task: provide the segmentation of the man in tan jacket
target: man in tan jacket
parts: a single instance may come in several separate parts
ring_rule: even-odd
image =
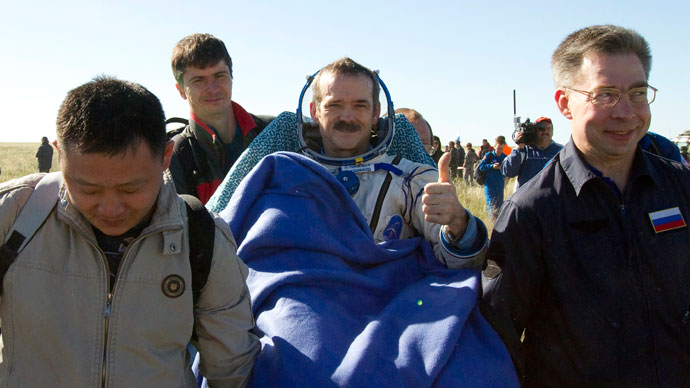
[[[198,297],[192,296],[188,215],[184,201],[176,194],[168,169],[173,144],[166,141],[164,115],[159,100],[141,85],[102,76],[69,92],[60,109],[57,121],[58,149],[63,185],[48,216],[10,264],[4,277],[0,307],[2,326],[2,360],[0,364],[0,386],[59,387],[196,387],[186,349],[194,331],[199,338],[192,341],[202,356],[202,370],[212,386],[244,387],[260,347],[257,338],[249,332],[254,324],[245,280],[248,269],[237,257],[235,242],[227,226],[221,220],[215,221],[213,253],[207,280]],[[0,238],[9,243],[17,234],[9,233],[20,211],[33,211],[25,203],[44,174],[35,174],[0,185]]]

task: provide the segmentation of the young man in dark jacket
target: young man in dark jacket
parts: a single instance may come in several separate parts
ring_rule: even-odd
[[[170,169],[178,193],[195,195],[205,204],[209,199],[239,156],[244,150],[272,119],[270,116],[258,117],[249,113],[232,99],[232,61],[223,42],[210,34],[194,34],[181,39],[173,49],[172,60],[172,69],[177,83],[176,86],[182,98],[188,101],[190,108],[190,116],[189,125],[179,134],[174,137],[175,147]]]

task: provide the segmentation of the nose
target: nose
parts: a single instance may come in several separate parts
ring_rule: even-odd
[[[348,105],[347,105],[345,106],[344,106],[341,112],[340,118],[342,121],[351,122],[354,118],[355,117],[354,113],[354,109]]]
[[[104,193],[99,202],[98,207],[98,211],[101,216],[107,218],[113,218],[117,217],[123,213],[125,207],[123,202],[116,193]]]
[[[220,80],[214,78],[210,78],[212,79],[207,83],[206,88],[207,90],[214,91],[219,89],[220,87]]]
[[[635,106],[633,106],[627,93],[623,93],[616,104],[612,108],[612,112],[611,110],[612,117],[617,118],[624,119],[628,119],[632,118],[635,114]]]

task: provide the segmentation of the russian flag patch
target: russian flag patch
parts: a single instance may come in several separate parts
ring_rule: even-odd
[[[686,224],[678,207],[675,207],[659,211],[653,212],[648,214],[655,232],[658,233],[679,228],[686,227]]]

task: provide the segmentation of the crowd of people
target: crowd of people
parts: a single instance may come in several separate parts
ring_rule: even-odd
[[[325,65],[304,86],[313,90],[308,114],[285,112],[274,117],[253,115],[232,100],[232,61],[223,42],[210,34],[193,34],[178,41],[170,61],[177,89],[191,109],[183,128],[168,134],[160,100],[140,84],[101,76],[70,91],[58,110],[56,147],[61,171],[51,174],[45,147],[37,153],[40,173],[0,184],[0,310],[1,334],[0,386],[292,387],[547,386],[684,386],[690,384],[690,282],[690,230],[690,172],[685,151],[648,130],[657,89],[650,85],[651,56],[648,43],[638,32],[609,24],[578,29],[561,42],[551,57],[556,106],[571,125],[571,140],[565,145],[554,143],[552,119],[538,118],[533,140],[517,132],[513,150],[500,135],[492,144],[484,138],[477,154],[471,143],[449,142],[446,148],[419,111],[379,104],[380,90],[388,92],[377,73],[347,57]],[[482,178],[489,216],[496,219],[491,237],[479,215],[472,215],[458,199],[455,186]],[[505,178],[517,177],[517,191],[504,201]]]

